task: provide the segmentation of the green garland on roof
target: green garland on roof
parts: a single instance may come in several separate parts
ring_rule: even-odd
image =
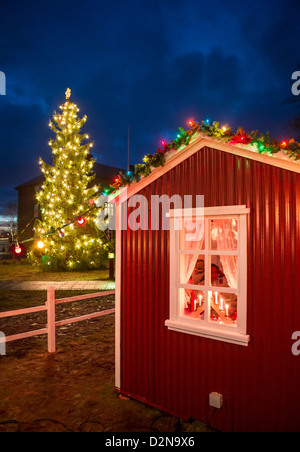
[[[248,135],[241,126],[234,134],[231,128],[224,127],[220,128],[220,124],[216,122],[211,123],[208,119],[200,123],[195,121],[189,121],[190,128],[187,131],[180,127],[179,132],[176,138],[168,143],[161,141],[161,147],[157,149],[156,154],[147,154],[143,159],[143,163],[136,164],[133,172],[129,171],[125,173],[121,172],[120,173],[112,186],[106,190],[106,194],[110,193],[122,186],[128,186],[134,181],[138,182],[142,177],[146,177],[151,173],[152,169],[164,165],[166,161],[166,154],[172,151],[176,151],[183,146],[188,146],[195,134],[201,133],[203,135],[221,140],[226,143],[237,145],[241,144],[246,145],[253,145],[257,148],[257,153],[272,155],[282,151],[292,160],[300,160],[300,144],[294,140],[278,142],[276,139],[271,139],[269,132],[265,135],[255,130]]]

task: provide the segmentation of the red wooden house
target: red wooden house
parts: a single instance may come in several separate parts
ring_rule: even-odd
[[[253,146],[233,145],[199,134],[189,145],[170,154],[163,167],[155,168],[150,174],[129,187],[125,198],[117,197],[117,225],[121,225],[120,218],[138,219],[133,209],[144,204],[146,215],[137,227],[118,227],[116,236],[116,386],[119,392],[183,418],[199,419],[223,431],[300,431],[300,357],[292,353],[293,333],[300,330],[300,278],[298,273],[300,262],[300,163],[279,155],[262,155],[254,151]],[[180,196],[172,199],[168,214],[169,228],[163,228],[164,214],[161,206],[159,222],[149,224],[153,208],[152,199],[163,195]],[[187,208],[176,201],[190,194],[193,204]],[[196,205],[196,195],[204,195],[204,209]]]

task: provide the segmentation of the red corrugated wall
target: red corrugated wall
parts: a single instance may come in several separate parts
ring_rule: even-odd
[[[204,148],[141,191],[150,200],[151,195],[189,195],[204,194],[206,206],[245,205],[251,209],[248,224],[248,333],[252,337],[249,346],[244,347],[170,331],[163,324],[169,316],[169,231],[122,231],[121,343],[121,391],[139,399],[182,417],[200,419],[223,431],[281,431],[300,430],[300,358],[292,355],[292,333],[300,329],[300,175],[295,173],[255,161],[209,148]],[[215,412],[209,408],[208,397],[213,390],[224,395],[224,408]]]

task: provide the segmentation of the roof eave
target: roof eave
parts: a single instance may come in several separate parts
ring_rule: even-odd
[[[176,151],[170,151],[169,155],[166,156],[166,162],[164,166],[152,169],[152,172],[147,177],[143,177],[139,182],[133,182],[127,189],[127,199],[137,193],[169,171],[205,147],[209,147],[224,152],[239,156],[290,171],[300,173],[300,162],[294,161],[284,156],[283,152],[273,155],[259,154],[253,145],[232,145],[218,140],[199,134],[194,137],[188,146],[184,146]],[[119,190],[114,193],[112,193],[109,199],[110,202],[118,202]],[[122,197],[122,202],[125,201]]]

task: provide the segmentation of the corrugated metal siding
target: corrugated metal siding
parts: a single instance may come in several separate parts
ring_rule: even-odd
[[[300,329],[300,243],[300,175],[292,172],[209,148],[204,148],[157,180],[140,192],[149,199],[151,194],[186,195],[205,194],[205,206],[245,205],[250,208],[248,235],[248,332],[252,339],[247,348],[170,331],[163,324],[169,316],[169,248],[168,231],[123,231],[122,236],[122,261],[121,387],[122,391],[184,417],[201,419],[220,429],[228,431],[275,431],[300,430],[300,392],[298,383],[300,379],[300,358],[291,354],[291,334]],[[214,412],[209,409],[208,396],[213,390],[223,394],[225,403],[221,410]]]

